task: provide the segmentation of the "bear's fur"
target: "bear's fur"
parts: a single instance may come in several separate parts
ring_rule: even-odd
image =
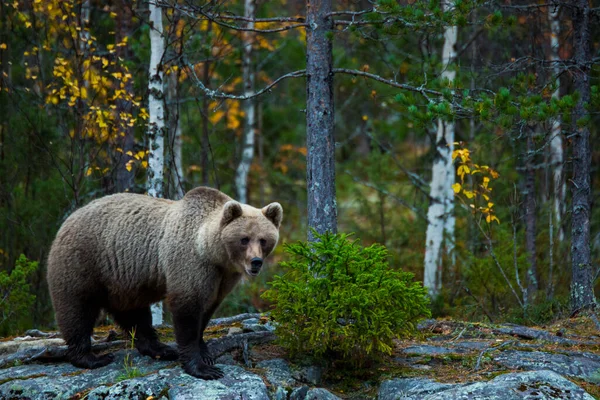
[[[215,310],[244,274],[257,275],[264,260],[277,244],[283,211],[279,203],[272,203],[261,209],[238,203],[216,189],[200,187],[189,191],[182,200],[173,201],[132,194],[117,194],[101,198],[74,212],[62,225],[49,253],[47,279],[59,327],[68,346],[70,360],[74,366],[86,368],[102,367],[112,361],[112,355],[95,356],[91,351],[90,335],[100,310],[104,308],[127,333],[135,328],[135,344],[140,353],[156,358],[171,360],[179,357],[186,372],[198,378],[215,379],[222,377],[222,372],[214,366],[203,338],[204,329]],[[178,352],[160,342],[151,324],[150,304],[165,299],[172,313]]]

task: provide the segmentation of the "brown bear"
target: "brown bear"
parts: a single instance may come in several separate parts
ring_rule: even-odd
[[[84,368],[99,368],[113,361],[113,354],[99,356],[92,354],[90,337],[100,309],[105,309],[126,332],[135,331],[135,346],[141,354],[165,360],[180,359],[185,372],[198,378],[217,379],[224,375],[215,366],[203,338],[204,329],[215,310],[244,274],[255,276],[260,272],[263,262],[277,244],[283,213],[280,203],[272,203],[261,209],[238,203],[218,190],[201,187],[189,191],[179,202],[133,194],[116,194],[98,199],[74,212],[62,225],[49,253],[47,278],[58,325],[68,346],[68,357],[73,365]],[[151,324],[150,304],[166,299],[172,313],[178,351],[160,342]]]

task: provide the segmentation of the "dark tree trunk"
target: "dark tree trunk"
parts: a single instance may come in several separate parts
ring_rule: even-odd
[[[334,121],[332,54],[332,20],[328,15],[332,9],[330,0],[307,0],[307,63],[306,67],[307,77],[307,168],[308,214],[309,240],[315,240],[310,229],[314,229],[320,233],[330,232],[337,233],[337,217],[335,179],[335,162]]]
[[[573,4],[573,29],[575,66],[570,71],[573,77],[573,87],[579,94],[579,98],[574,110],[575,130],[572,141],[573,151],[572,210],[572,241],[571,248],[572,266],[571,305],[573,313],[582,309],[594,307],[596,303],[593,287],[590,248],[591,184],[591,177],[590,173],[591,165],[590,132],[587,124],[577,125],[577,121],[589,116],[586,106],[590,103],[590,84],[591,48],[590,25],[591,12],[588,0],[575,0]]]
[[[527,299],[526,303],[532,304],[533,298],[539,287],[538,280],[536,254],[536,208],[535,185],[535,171],[533,167],[534,155],[534,148],[533,139],[534,129],[529,129],[527,136],[527,148],[525,172],[525,184],[526,188],[525,199],[525,216],[526,238],[526,249],[528,254],[529,264],[526,277],[527,287]]]
[[[124,192],[132,189],[134,182],[134,176],[131,164],[127,170],[127,165],[134,158],[130,155],[134,150],[134,135],[133,128],[126,122],[118,123],[119,131],[116,147],[121,148],[123,152],[115,152],[115,169],[114,192]],[[116,4],[118,17],[116,35],[116,42],[119,43],[126,37],[131,37],[132,28],[131,30],[132,15],[130,2],[123,0],[119,0]],[[116,101],[117,110],[116,108],[117,115],[125,114],[132,115],[132,104],[130,100],[120,99]],[[118,58],[126,61],[131,59],[131,55],[130,46],[116,46],[116,54]],[[125,84],[125,90],[129,93],[133,93],[133,79],[129,79]]]
[[[209,186],[209,124],[210,122],[208,116],[209,111],[208,103],[209,101],[205,93],[202,100],[202,118],[201,147],[201,163],[202,185]],[[202,78],[203,83],[206,88],[209,88],[210,80],[210,65],[209,60],[211,56],[210,49],[210,43],[209,43],[205,62],[203,63]],[[206,33],[209,38],[211,37],[210,33],[212,28],[212,24],[209,20],[208,24],[208,28]]]

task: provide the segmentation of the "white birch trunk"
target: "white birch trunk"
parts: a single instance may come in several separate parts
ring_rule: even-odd
[[[149,148],[147,178],[147,190],[149,195],[155,197],[163,197],[164,150],[164,134],[165,128],[163,100],[164,96],[163,83],[163,73],[161,63],[165,49],[163,36],[162,9],[156,6],[155,2],[151,1],[148,3],[150,14],[150,38],[151,50],[149,70],[149,122],[147,135]],[[152,304],[152,325],[159,325],[163,323],[163,316],[162,303]]]
[[[242,141],[242,148],[241,159],[236,171],[236,176],[235,180],[238,200],[242,203],[247,203],[247,188],[248,176],[254,155],[254,143],[256,119],[255,114],[255,100],[252,98],[243,102],[243,108],[245,115],[245,120],[244,131]],[[244,95],[249,96],[253,94],[255,75],[253,70],[252,57],[252,48],[253,36],[251,31],[245,31],[243,34],[243,65]],[[254,19],[255,11],[255,7],[254,0],[245,0],[245,17],[250,19],[246,26],[252,30],[255,24],[250,20]]]
[[[454,204],[452,185],[455,180],[455,176],[452,155],[454,139],[454,123],[440,120],[437,127],[435,155],[432,168],[432,179],[430,189],[431,203],[427,212],[428,225],[426,236],[426,246],[424,266],[424,285],[427,289],[430,297],[434,298],[439,295],[442,285],[442,251],[444,243],[449,254],[453,255],[453,244],[455,219],[453,214]],[[443,66],[442,79],[454,80],[456,75],[454,70],[449,69],[449,65],[456,55],[455,48],[457,40],[457,27],[446,27],[444,34],[444,44],[442,54]],[[443,2],[442,7],[446,11],[450,8],[450,4]],[[444,241],[444,234],[448,240]]]
[[[561,222],[564,209],[566,194],[566,185],[563,179],[563,172],[564,154],[561,127],[561,119],[558,115],[552,122],[550,145],[550,163],[552,167],[553,180],[554,216],[558,230],[558,237],[561,242],[564,238],[564,233]],[[556,77],[556,89],[551,97],[558,99],[560,95],[560,82],[559,78],[560,73],[559,40],[560,29],[559,10],[558,6],[548,5],[548,15],[550,26],[550,61],[553,62],[553,71]]]

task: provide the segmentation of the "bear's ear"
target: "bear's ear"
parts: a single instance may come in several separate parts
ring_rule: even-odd
[[[283,216],[283,211],[282,207],[279,203],[275,202],[264,207],[262,210],[263,215],[268,219],[279,229]]]
[[[240,203],[236,201],[231,200],[226,203],[223,208],[223,214],[221,222],[221,226],[226,226],[234,220],[242,215],[243,211]]]

